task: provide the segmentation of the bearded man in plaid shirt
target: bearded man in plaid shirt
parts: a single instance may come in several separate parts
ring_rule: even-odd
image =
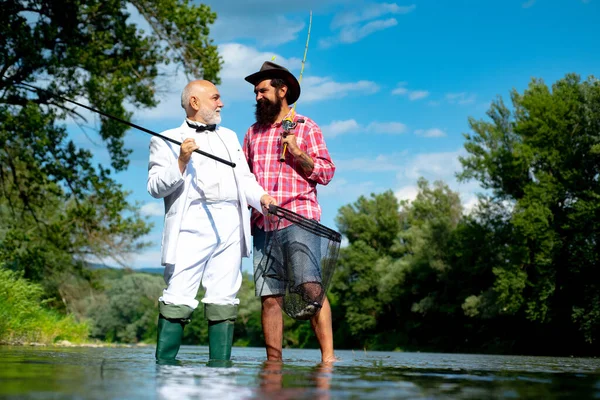
[[[315,122],[305,116],[297,115],[290,106],[296,102],[301,94],[298,80],[285,68],[267,60],[259,71],[244,78],[253,85],[256,98],[256,123],[249,128],[244,139],[243,148],[251,170],[257,178],[258,183],[276,199],[278,205],[309,219],[320,221],[321,209],[317,200],[316,184],[327,185],[333,177],[335,168],[325,144],[321,130]],[[259,213],[252,213],[254,276],[256,287],[256,295],[261,297],[262,309],[262,323],[268,361],[282,361],[283,321],[281,298],[285,291],[282,281],[264,275],[265,263],[260,263],[264,255],[266,233],[279,228],[278,235],[292,241],[299,228],[284,220],[278,222]],[[325,295],[322,304],[312,303],[296,317],[300,319],[309,318],[319,344],[323,363],[334,361],[331,307]],[[289,118],[297,124],[292,133],[286,134],[281,122]],[[280,161],[283,152],[285,159]]]

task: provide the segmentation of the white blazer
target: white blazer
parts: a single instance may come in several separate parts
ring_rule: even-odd
[[[182,175],[179,169],[178,159],[180,151],[180,146],[157,137],[153,137],[150,142],[149,170],[147,189],[151,197],[164,199],[165,212],[164,225],[161,248],[161,265],[175,264],[178,238],[183,216],[191,201],[188,196],[188,192],[195,177],[195,169],[187,167]],[[234,175],[237,186],[241,227],[244,239],[242,243],[242,256],[247,258],[250,254],[251,245],[250,216],[249,205],[262,212],[260,198],[267,193],[257,182],[255,177],[250,171],[237,136],[232,130],[218,126],[217,133],[222,139],[231,157],[231,161],[236,164]],[[183,142],[186,130],[190,130],[185,121],[180,127],[162,132],[161,135]],[[196,156],[205,157],[202,155],[196,154]]]

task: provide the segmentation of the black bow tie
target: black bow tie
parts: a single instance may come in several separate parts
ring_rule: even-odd
[[[197,133],[198,132],[211,131],[215,131],[217,126],[216,124],[204,125],[197,125],[193,124],[186,120],[187,123],[189,127],[195,129]]]

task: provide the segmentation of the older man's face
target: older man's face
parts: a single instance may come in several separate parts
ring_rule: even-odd
[[[201,90],[197,90],[192,96],[191,101],[197,101],[198,110],[197,115],[201,120],[200,122],[207,124],[219,124],[221,121],[221,117],[220,113],[224,104],[222,103],[220,94],[218,90],[213,84],[207,87],[206,86]]]

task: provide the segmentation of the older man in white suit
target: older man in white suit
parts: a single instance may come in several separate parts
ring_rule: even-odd
[[[219,125],[221,118],[220,113],[223,106],[218,90],[211,82],[200,80],[191,82],[183,89],[181,104],[186,113],[186,119],[180,127],[162,132],[162,135],[182,142],[180,146],[157,137],[151,138],[147,189],[154,198],[164,198],[165,214],[161,261],[167,286],[159,300],[158,341],[156,351],[157,361],[173,361],[180,349],[184,327],[199,304],[195,298],[201,283],[206,292],[203,299],[205,316],[209,324],[209,360],[226,361],[230,359],[234,325],[239,301],[236,297],[242,281],[241,258],[250,256],[249,205],[263,213],[275,201],[256,181],[247,164],[238,139],[234,132]],[[197,148],[234,163],[234,168],[194,152]]]

